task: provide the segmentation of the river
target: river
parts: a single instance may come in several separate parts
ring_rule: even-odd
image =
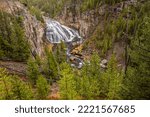
[[[56,21],[51,19],[47,19],[46,22],[46,34],[47,40],[51,43],[55,44],[59,44],[63,41],[66,45],[67,49],[66,54],[67,58],[67,62],[69,62],[70,63],[72,67],[82,68],[83,64],[83,60],[80,58],[72,54],[71,55],[71,51],[76,47],[74,46],[82,44],[83,40],[82,38],[77,31],[64,25],[63,25]],[[70,60],[73,59],[73,61]]]

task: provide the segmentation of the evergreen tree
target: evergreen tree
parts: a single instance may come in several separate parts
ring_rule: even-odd
[[[8,74],[5,69],[0,68],[0,99],[5,100],[13,99],[12,98],[11,83],[11,78]]]
[[[37,98],[40,99],[46,99],[46,98],[48,95],[50,88],[48,84],[46,79],[41,75],[40,75],[37,80],[36,82],[37,92]]]
[[[120,92],[122,88],[123,74],[117,67],[117,62],[114,54],[113,54],[108,64],[108,70],[107,68],[106,72],[103,73],[103,77],[102,79],[104,80],[103,84],[104,82],[103,87],[103,93],[106,97],[106,99],[121,99]]]
[[[94,53],[91,58],[91,59],[90,63],[86,62],[82,70],[81,75],[82,73],[81,77],[80,92],[81,96],[85,99],[94,99],[98,98],[98,97],[100,93],[99,90],[100,92],[100,84],[101,86],[100,81],[101,83],[100,79],[101,75],[100,68],[100,60],[99,56],[95,53]]]
[[[33,86],[34,85],[36,84],[36,79],[37,81],[39,74],[40,76],[39,67],[36,61],[32,58],[31,57],[28,61],[27,66],[28,64],[27,69],[27,75],[29,79]]]
[[[16,100],[29,100],[33,99],[33,93],[31,88],[28,84],[24,82],[16,76],[13,76],[12,78],[13,80],[11,82],[12,86],[12,90],[11,88],[13,95],[12,93],[12,98]]]
[[[60,95],[62,99],[66,99],[70,100],[73,99],[77,99],[77,95],[76,86],[75,78],[76,78],[71,67],[66,63],[63,63],[61,67],[61,74],[62,78],[61,76],[59,83],[60,91]]]
[[[47,77],[50,81],[50,84],[52,84],[54,78],[55,80],[58,76],[58,66],[54,56],[53,52],[47,49],[46,50],[46,56],[44,65],[44,69],[43,69],[46,76],[46,79]]]
[[[123,91],[123,92],[127,92],[122,94],[125,99],[150,99],[150,71],[149,73],[150,65],[150,60],[149,62],[150,54],[150,50],[149,52],[150,44],[150,14],[148,8],[149,10],[148,4],[149,6],[150,2],[147,2],[142,9],[144,10],[144,14],[141,14],[139,24],[137,30],[135,34],[132,38],[130,45],[129,52],[129,63],[126,76],[125,75],[124,86],[125,87]]]
[[[0,11],[0,42],[0,58],[2,59],[6,58],[19,61],[26,61],[28,58],[30,53],[29,50],[29,46],[25,36],[24,31],[22,27],[22,18],[18,16],[19,17],[12,16],[12,15],[5,12]]]
[[[6,71],[5,69],[0,68],[0,99],[7,100],[13,99],[17,100],[15,99],[22,100],[26,100],[33,99],[32,89],[30,88],[28,84],[24,82],[16,76],[12,75],[9,75]]]
[[[20,24],[20,20],[22,21],[19,16],[14,22],[13,25],[13,27],[15,35],[14,39],[12,40],[13,44],[12,42],[13,52],[14,54],[12,56],[13,59],[16,59],[22,61],[26,61],[29,57],[30,54],[29,49],[29,45],[26,38],[25,37],[24,31],[20,25],[22,24]]]
[[[92,85],[89,84],[92,84],[90,83],[90,77],[87,76],[87,74],[82,74],[83,72],[86,72],[86,71],[83,71],[81,72],[82,75],[80,75],[81,77],[79,77],[80,80],[78,82],[79,82],[79,93],[82,99],[91,99],[91,93],[93,93],[91,92],[91,88],[90,87],[94,87]],[[86,68],[84,69],[85,70]],[[85,66],[84,66],[85,67]]]
[[[62,41],[61,44],[57,45],[55,55],[56,60],[58,64],[62,64],[60,63],[65,62],[66,58],[66,54],[65,45]]]

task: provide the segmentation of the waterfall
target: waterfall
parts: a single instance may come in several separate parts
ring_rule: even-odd
[[[58,44],[62,42],[63,41],[67,46],[67,52],[66,50],[67,60],[69,63],[71,57],[72,58],[74,59],[74,64],[72,61],[71,66],[75,67],[80,68],[83,66],[83,60],[82,60],[78,57],[74,56],[71,52],[73,50],[74,46],[74,45],[78,45],[82,43],[82,39],[78,32],[77,31],[66,26],[62,25],[58,22],[54,20],[50,19],[47,19],[46,22],[46,27],[47,25],[46,31],[46,35],[47,39],[50,43],[54,43]]]
[[[46,25],[47,23],[47,28],[46,33],[47,39],[52,43],[61,43],[61,41],[68,42],[76,41],[80,41],[83,39],[79,36],[78,32],[66,26],[62,25],[58,22],[53,20],[47,20]]]

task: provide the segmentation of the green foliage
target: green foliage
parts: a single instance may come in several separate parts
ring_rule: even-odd
[[[24,82],[16,76],[10,75],[9,76],[5,69],[0,68],[0,99],[7,100],[13,99],[16,100],[26,100],[33,99],[33,95],[32,91],[30,87],[27,83]]]
[[[60,88],[60,93],[64,100],[65,99],[121,99],[121,95],[120,94],[122,87],[123,76],[122,72],[118,70],[117,65],[116,58],[115,60],[114,54],[112,57],[108,65],[108,69],[107,70],[102,72],[102,70],[100,67],[100,59],[97,54],[93,54],[90,63],[86,62],[82,70],[80,71],[75,71],[65,64],[62,69],[63,69],[61,72],[62,77],[60,81],[59,80]],[[72,97],[72,98],[70,97],[71,95]]]
[[[113,43],[125,40],[127,36],[130,36],[135,33],[135,32],[137,28],[137,24],[139,23],[138,19],[136,15],[133,17],[135,17],[133,20],[131,16],[131,19],[124,18],[128,15],[129,10],[128,12],[127,9],[124,9],[119,15],[117,19],[110,16],[108,18],[107,13],[105,13],[105,17],[107,17],[103,19],[106,20],[102,23],[104,24],[102,27],[101,22],[97,27],[96,29],[89,40],[89,43],[92,39],[92,43],[95,45],[95,49],[99,50],[99,51],[101,54],[101,56],[105,55],[107,51],[113,47]],[[133,15],[134,13],[131,9],[132,13]],[[93,43],[94,42],[96,43]]]
[[[27,75],[29,79],[33,86],[34,85],[36,84],[36,79],[37,81],[39,74],[40,76],[39,67],[37,63],[36,60],[35,60],[32,58],[30,58],[27,63],[28,67],[27,65]]]
[[[72,8],[73,5],[76,4],[74,5],[78,4],[78,5],[82,11],[85,11],[89,9],[93,9],[102,4],[111,4],[111,5],[125,0],[58,0],[60,1],[54,0],[31,0],[33,1],[29,0],[18,0],[22,3],[26,5],[35,16],[37,16],[37,18],[41,20],[41,16],[39,11],[42,11],[47,15],[51,17],[54,17],[61,12],[61,10],[65,7],[63,6],[67,5]],[[74,13],[74,10],[73,11]]]
[[[123,74],[122,72],[118,70],[117,66],[117,62],[115,57],[113,54],[108,64],[108,70],[107,68],[106,72],[103,73],[103,75],[102,79],[104,80],[103,83],[104,83],[103,86],[102,94],[106,96],[105,98],[108,99],[121,99],[121,95],[120,94],[122,87],[123,78]]]
[[[103,41],[102,42],[102,55],[104,55],[107,51],[109,49],[112,47],[112,40],[110,36],[106,34]]]
[[[7,13],[0,11],[0,42],[0,58],[2,59],[6,58],[15,60],[20,61],[26,61],[28,58],[30,53],[29,50],[29,46],[27,41],[25,37],[24,30],[22,28],[22,23],[21,17],[15,17]]]
[[[62,0],[56,1],[58,0],[31,0],[33,1],[29,0],[18,0],[22,2],[21,3],[25,4],[30,10],[32,14],[33,13],[37,18],[37,19],[42,20],[42,18],[40,12],[41,11],[42,11],[46,14],[45,15],[51,16],[49,17],[53,17],[57,15],[62,9],[64,5],[67,1],[71,1],[69,0]]]
[[[31,88],[30,85],[24,82],[20,79],[18,78],[20,77],[15,76],[11,77],[13,78],[11,82],[12,85],[11,89],[12,87],[11,91],[12,89],[12,95],[11,99],[20,100],[29,100],[33,99],[33,93]]]
[[[47,80],[48,78],[48,80],[51,85],[53,81],[59,78],[59,68],[57,62],[57,60],[56,60],[54,55],[53,52],[49,51],[51,50],[46,49],[45,54],[46,54],[45,57],[41,58],[39,56],[35,56],[37,57],[33,59],[32,57],[28,59],[27,66],[27,75],[29,79],[33,86],[34,85],[36,84],[36,80],[38,79],[38,76],[42,74]]]
[[[81,72],[80,90],[80,94],[83,99],[94,99],[98,98],[100,92],[98,91],[100,91],[100,87],[101,83],[100,85],[101,72],[100,69],[101,71],[100,66],[100,60],[99,56],[95,53],[94,53],[91,58],[91,59],[90,63],[86,63]]]
[[[99,26],[97,28],[95,32],[91,38],[91,41],[92,39],[95,43],[96,47],[97,50],[98,48],[101,54],[102,57],[108,50],[112,48],[112,44],[115,40],[115,35],[114,31],[117,30],[114,28],[116,28],[114,24],[111,22],[106,24],[105,25],[104,29],[100,29],[102,28]]]
[[[11,88],[11,78],[8,74],[5,69],[0,68],[0,99],[4,100],[5,99],[9,100],[9,98],[10,100],[12,95]]]
[[[64,99],[121,99],[121,93],[120,93],[123,86],[122,87],[123,77],[123,73],[117,67],[117,62],[114,55],[112,57],[108,65],[108,69],[105,71],[100,68],[100,59],[98,55],[99,54],[94,53],[91,58],[90,62],[85,62],[84,66],[80,71],[70,68],[71,67],[66,64],[63,64],[61,68],[61,76],[62,76],[59,82],[60,92],[60,96]]]
[[[75,80],[75,74],[74,74],[72,69],[67,63],[63,63],[61,66],[61,74],[62,78],[61,76],[59,83],[60,91],[60,95],[62,99],[69,99],[67,100],[73,99],[77,99],[76,83]]]
[[[46,49],[45,53],[46,51],[46,57],[43,64],[43,71],[46,76],[47,79],[49,79],[51,84],[52,84],[53,80],[58,78],[59,74],[58,75],[59,72],[58,65],[54,55],[53,52],[47,49]]]
[[[83,2],[81,6],[82,11],[86,11],[86,10],[95,8],[99,5],[104,4],[109,4],[110,5],[124,1],[126,0],[83,0]]]
[[[54,52],[54,55],[56,60],[58,64],[60,64],[64,62],[65,62],[66,58],[66,52],[65,45],[62,41],[61,44],[57,45],[56,48],[56,52]]]
[[[50,86],[48,84],[46,79],[41,75],[40,75],[37,80],[36,82],[37,92],[37,98],[40,99],[46,99],[48,95],[50,88]]]
[[[106,4],[113,4],[118,3],[126,0],[101,0]]]
[[[29,9],[32,15],[36,15],[35,16],[37,19],[38,20],[42,22],[44,22],[43,18],[42,17],[41,11],[37,8],[33,6],[31,7],[29,8],[31,9]]]
[[[88,9],[92,9],[96,7],[97,5],[101,3],[101,0],[83,0],[83,2],[81,7],[82,11],[84,11]]]
[[[147,6],[150,5],[150,2],[145,3],[145,5],[141,6],[139,6],[143,9],[139,12],[136,8],[135,12],[138,12],[137,15],[141,17],[138,20],[138,24],[137,29],[133,35],[131,35],[130,40],[130,48],[128,48],[128,54],[130,58],[129,60],[128,67],[126,75],[125,84],[124,82],[125,87],[123,91],[123,92],[127,92],[122,94],[125,99],[150,99],[150,77],[150,70],[149,72],[150,66],[150,60],[149,62],[150,55],[149,51],[150,45],[150,13]],[[148,10],[145,10],[146,9]]]
[[[85,62],[84,67],[80,70],[82,71],[75,71],[74,76],[75,74],[75,87],[76,87],[75,89],[78,95],[78,98],[81,99],[99,99],[100,94],[101,82],[101,73],[100,64],[100,60],[99,56],[95,53],[94,53],[91,58],[90,64],[89,62]]]
[[[82,76],[82,74],[80,78],[79,76],[80,80],[78,81],[79,83],[79,87],[81,88],[77,90],[79,90],[79,94],[81,97],[81,99],[92,99],[93,97],[93,95],[91,95],[95,92],[90,92],[95,88],[91,86],[94,86],[89,84],[92,84],[90,82],[90,78],[85,75],[86,76]],[[93,81],[92,83],[94,83]]]

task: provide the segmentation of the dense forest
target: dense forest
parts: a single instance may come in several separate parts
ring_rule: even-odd
[[[45,41],[43,57],[34,53],[33,57],[32,47],[27,35],[26,36],[24,25],[24,18],[21,12],[8,13],[0,7],[0,99],[3,100],[29,100],[38,99],[42,100],[49,99],[86,100],[86,99],[91,100],[93,99],[98,100],[133,100],[150,99],[150,0],[135,0],[134,5],[127,5],[121,9],[118,14],[116,9],[110,13],[111,7],[130,2],[130,0],[11,0],[11,1],[20,3],[44,26],[44,20],[43,16],[56,19],[55,17],[59,16],[66,6],[69,6],[69,12],[85,13],[89,11],[95,11],[104,6],[108,8],[100,18],[98,25],[96,25],[88,38],[84,39],[81,50],[85,53],[92,49],[94,50],[88,54],[88,57],[83,56],[84,63],[83,67],[79,69],[71,66],[69,62],[66,59],[66,45],[63,43],[55,45],[51,49]],[[24,63],[26,67],[25,71],[25,75],[22,75],[12,72],[1,64],[3,62],[7,62],[12,61]],[[114,51],[114,47],[116,43],[123,43],[123,50]],[[110,56],[108,61],[104,67],[101,64],[104,59],[109,55]],[[54,96],[51,96],[53,91],[53,85],[55,84],[58,90]],[[119,51],[122,56],[116,56]],[[96,13],[95,17],[99,17]]]

